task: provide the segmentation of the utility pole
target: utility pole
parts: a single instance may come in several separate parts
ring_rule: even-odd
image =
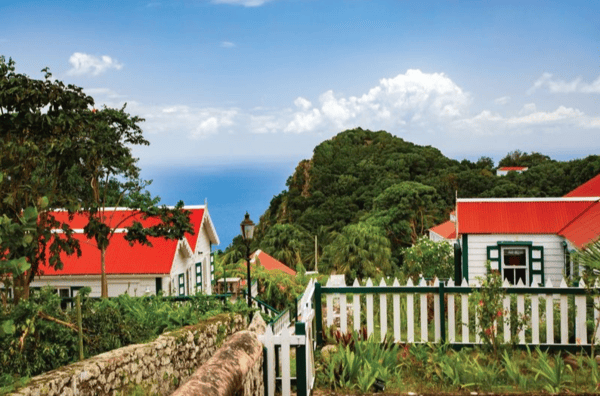
[[[315,272],[319,273],[318,272],[318,248],[317,235],[315,235]]]

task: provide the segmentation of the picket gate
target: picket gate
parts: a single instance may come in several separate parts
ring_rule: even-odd
[[[291,350],[295,348],[296,370],[296,387],[298,396],[308,396],[313,388],[315,376],[314,353],[316,346],[316,339],[315,335],[316,329],[314,303],[313,299],[316,282],[312,279],[303,295],[298,301],[296,323],[292,326],[290,322],[290,312],[287,310],[279,314],[266,330],[265,334],[259,336],[259,340],[264,344],[265,362],[264,369],[266,373],[265,380],[265,396],[274,396],[276,387],[277,379],[276,355],[278,354],[281,374],[281,386],[282,396],[290,396],[292,380],[291,369]]]

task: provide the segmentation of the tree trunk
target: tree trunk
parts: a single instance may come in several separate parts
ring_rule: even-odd
[[[105,267],[105,260],[106,248],[102,248],[100,252],[101,252],[101,297],[104,298],[108,298],[108,289],[106,272]]]

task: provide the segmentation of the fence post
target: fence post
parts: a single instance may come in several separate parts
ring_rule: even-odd
[[[315,307],[316,327],[317,343],[320,347],[323,345],[322,322],[322,315],[321,286],[318,281],[315,285],[314,297],[315,299]]]
[[[444,300],[445,290],[445,286],[444,281],[439,281],[439,294],[440,316],[440,331],[441,343],[446,343],[446,334],[445,311],[445,304]]]
[[[269,380],[268,361],[268,350],[267,348],[263,346],[263,373],[264,395],[269,395]]]
[[[305,345],[298,345],[296,349],[296,375],[297,379],[296,383],[297,391],[297,396],[307,396],[307,377],[306,344],[308,343],[308,339],[306,336],[306,324],[303,322],[295,322],[295,331],[296,335],[305,335]]]
[[[82,321],[81,302],[80,298],[80,294],[78,293],[76,297],[77,320],[78,326],[78,339],[79,359],[80,361],[84,360],[83,338]]]

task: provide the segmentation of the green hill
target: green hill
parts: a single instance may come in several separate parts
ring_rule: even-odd
[[[556,161],[542,154],[514,151],[499,162],[504,166],[528,166],[529,170],[522,174],[512,173],[504,177],[496,177],[493,160],[482,156],[477,162],[450,160],[434,147],[416,145],[384,131],[374,132],[358,128],[342,132],[317,146],[311,159],[301,161],[287,181],[288,189],[273,198],[267,211],[261,216],[254,244],[293,268],[300,262],[308,269],[314,268],[314,237],[318,235],[319,249],[319,271],[327,271],[354,262],[372,262],[376,268],[386,272],[402,267],[402,250],[411,245],[432,226],[447,219],[454,206],[455,196],[468,197],[562,196],[600,172],[600,156],[595,156],[564,162]],[[362,274],[359,269],[358,276],[371,275],[368,270]],[[240,241],[234,241],[231,250]]]

